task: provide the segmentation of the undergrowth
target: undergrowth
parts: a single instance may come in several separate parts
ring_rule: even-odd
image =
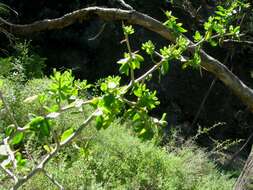
[[[67,189],[85,189],[89,190],[94,189],[136,189],[140,190],[144,189],[155,190],[161,189],[168,190],[228,190],[232,189],[235,179],[231,178],[229,174],[225,174],[217,168],[215,164],[207,158],[206,153],[195,146],[183,146],[179,148],[176,147],[167,149],[159,147],[151,141],[145,142],[136,137],[130,127],[128,122],[123,125],[117,120],[110,127],[97,132],[93,124],[89,125],[76,140],[62,151],[47,165],[46,170],[50,173]],[[21,119],[31,111],[36,114],[41,112],[40,105],[35,103],[31,104],[21,104],[25,99],[44,90],[51,80],[45,79],[34,79],[25,84],[15,84],[9,81],[5,81],[5,94],[16,116],[21,124],[26,122]],[[25,190],[44,189],[56,189],[55,185],[48,180],[44,175],[38,174],[21,188]],[[59,128],[66,128],[80,125],[84,117],[82,114],[67,114],[59,119],[56,124]],[[7,180],[4,175],[0,171],[0,189],[7,189],[11,186],[11,181]],[[38,147],[36,152],[30,152],[31,156],[37,157],[43,151],[43,147]],[[8,123],[8,117],[1,116],[1,124]],[[91,108],[87,108],[87,114],[91,113]],[[16,85],[23,85],[22,88],[15,86]],[[31,141],[30,146],[36,146]]]

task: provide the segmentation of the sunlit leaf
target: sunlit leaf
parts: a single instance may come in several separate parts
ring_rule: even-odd
[[[61,136],[61,140],[59,141],[63,142],[71,136],[74,132],[74,128],[69,128],[68,130],[64,131],[62,135]]]
[[[22,132],[17,132],[15,136],[12,138],[11,143],[13,145],[19,144],[23,139],[24,137],[24,133]]]
[[[48,153],[52,152],[53,148],[47,145],[43,145],[43,147]]]

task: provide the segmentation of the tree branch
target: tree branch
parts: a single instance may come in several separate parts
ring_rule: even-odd
[[[60,143],[57,143],[56,148],[54,148],[54,150],[47,155],[45,157],[29,174],[22,178],[18,179],[15,184],[12,188],[11,190],[16,190],[29,180],[32,177],[37,173],[42,171],[43,173],[46,164],[58,153],[60,149],[69,143],[78,135],[79,135],[82,130],[93,120],[96,115],[97,111],[96,111],[88,117],[78,128],[74,133],[69,136],[66,140]],[[51,177],[49,176],[45,175],[48,177]],[[59,185],[56,186],[60,187]]]
[[[131,24],[139,25],[160,35],[166,39],[170,41],[175,42],[176,38],[170,30],[159,21],[147,15],[134,10],[124,10],[112,8],[89,7],[82,9],[66,14],[60,18],[52,19],[48,19],[28,24],[23,25],[10,23],[0,17],[0,23],[2,27],[9,32],[16,35],[27,35],[32,33],[39,32],[56,29],[61,29],[71,25],[74,23],[89,20],[92,18],[97,18],[102,19],[108,21],[115,21],[124,20]],[[201,61],[201,66],[214,75],[226,85],[235,95],[239,97],[244,104],[253,112],[253,90],[246,85],[224,65],[221,62],[207,54],[203,49],[200,52],[202,63]],[[188,51],[193,52],[195,51],[194,43],[188,39],[191,47],[188,48]]]
[[[251,179],[250,179],[253,175],[253,147],[252,145],[251,151],[246,161],[243,169],[241,173],[234,186],[233,190],[245,190],[249,189],[249,187],[251,183]]]

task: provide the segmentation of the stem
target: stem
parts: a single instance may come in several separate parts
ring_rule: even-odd
[[[1,162],[0,166],[3,171],[11,178],[13,178],[14,182],[17,183],[18,181],[17,175],[16,177],[14,174],[15,173],[11,173],[13,172],[8,169],[6,168],[5,167]]]
[[[191,48],[196,47],[200,45],[205,42],[206,42],[206,39],[204,38],[202,39],[198,42],[188,47]],[[209,38],[211,39],[215,39],[221,37],[221,35],[219,34],[215,34],[217,35],[213,35],[213,36]],[[235,34],[231,33],[229,33],[222,36],[223,37],[233,36]],[[239,37],[244,36],[244,34],[240,34]],[[225,40],[224,40],[225,42],[227,41]]]
[[[125,33],[125,38],[127,46],[128,51],[130,56],[130,61],[132,64],[133,57],[131,48],[128,34]],[[134,71],[132,67],[130,65],[130,70],[131,82],[134,83],[135,82],[134,79]],[[125,26],[124,23],[125,22],[122,22],[123,28]]]
[[[164,59],[163,59],[155,65],[149,70],[141,76],[135,80],[136,83],[144,80],[151,74],[155,71],[161,66],[164,61]]]

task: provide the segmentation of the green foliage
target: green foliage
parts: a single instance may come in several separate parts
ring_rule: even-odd
[[[128,25],[130,26],[123,26],[123,29],[124,35],[130,35],[135,33],[133,32],[135,32],[133,27],[131,26],[133,25]]]
[[[100,87],[103,92],[113,94],[117,94],[121,93],[119,92],[120,88],[119,90],[120,82],[121,78],[119,76],[115,77],[109,76],[109,77],[105,79],[105,81],[101,83]]]
[[[217,46],[218,42],[221,44],[224,39],[236,38],[239,39],[240,37],[240,25],[237,25],[238,15],[243,11],[241,10],[249,8],[249,3],[243,3],[239,1],[232,1],[229,5],[225,7],[220,5],[215,8],[218,10],[216,10],[214,15],[209,17],[207,22],[204,23],[205,34],[203,39],[202,35],[197,31],[194,36],[195,41],[200,41],[201,38],[205,41],[209,42],[212,46]]]
[[[199,68],[201,62],[201,58],[199,54],[199,48],[196,48],[192,59],[190,59],[183,64],[182,67],[184,69],[185,69],[189,66],[191,66],[193,68]]]
[[[148,42],[144,43],[143,42],[142,49],[146,51],[145,52],[149,55],[153,55],[154,51],[155,51],[155,47],[153,43],[151,43],[153,42],[149,40]]]
[[[117,63],[121,65],[120,70],[119,68],[120,73],[124,74],[128,76],[129,74],[129,70],[131,69],[136,70],[134,69],[139,69],[140,67],[140,63],[144,61],[144,58],[140,55],[136,53],[132,53],[131,57],[129,53],[125,53],[124,56],[124,58],[119,60]]]
[[[20,82],[21,81],[25,81],[32,78],[38,78],[43,76],[43,69],[46,65],[44,63],[46,59],[41,57],[40,56],[36,54],[31,52],[31,47],[29,42],[26,42],[22,43],[16,43],[15,48],[14,46],[15,52],[16,53],[12,56],[4,58],[0,58],[0,75],[11,79],[14,81]]]
[[[137,107],[138,107],[145,110],[151,110],[155,108],[156,108],[157,104],[158,106],[160,102],[159,102],[157,97],[156,96],[156,91],[152,92],[150,92],[150,90],[146,88],[146,84],[137,84],[133,90],[134,95],[137,97],[138,97],[137,102]]]
[[[60,142],[63,142],[73,134],[74,130],[73,128],[70,128],[66,130],[66,132],[65,130],[61,136],[61,138]]]
[[[182,23],[177,23],[177,21],[176,21],[178,18],[174,16],[173,16],[171,11],[166,11],[165,14],[167,18],[167,21],[163,24],[166,26],[170,29],[177,34],[184,33],[188,31],[186,29],[182,27]]]
[[[28,129],[35,132],[36,134],[40,139],[45,137],[49,137],[52,124],[48,119],[41,116],[33,116],[33,117],[27,125]]]
[[[78,93],[78,89],[77,88],[74,84],[74,78],[71,71],[66,71],[62,73],[58,72],[59,71],[54,70],[53,75],[51,78],[52,82],[50,86],[49,85],[49,90],[50,98],[55,99],[56,103],[57,103],[58,107],[56,110],[53,108],[56,108],[56,105],[53,105],[50,110],[50,107],[48,110],[51,112],[58,111],[60,108],[62,102],[68,100],[72,97],[73,98],[77,97]],[[85,86],[81,88],[86,88]],[[86,84],[81,84],[84,85]]]
[[[159,190],[176,189],[207,190],[231,190],[235,179],[230,179],[229,176],[221,173],[216,170],[214,164],[210,163],[202,151],[189,147],[185,147],[169,153],[155,146],[151,143],[145,143],[141,142],[135,137],[130,134],[131,132],[121,127],[116,122],[111,127],[105,130],[101,130],[90,142],[84,141],[78,144],[78,150],[74,147],[69,147],[66,153],[60,155],[50,163],[47,169],[57,180],[64,184],[66,189],[77,189],[79,188],[86,189],[155,189]],[[23,188],[24,190],[37,189],[53,189],[56,187],[45,177],[41,175],[35,175]]]
[[[203,38],[203,37],[198,30],[197,32],[196,30],[194,37],[194,41],[197,42],[201,41]]]

